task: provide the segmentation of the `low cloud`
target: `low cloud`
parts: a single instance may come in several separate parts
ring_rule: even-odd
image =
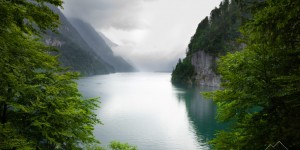
[[[130,62],[139,69],[148,71],[167,70],[172,70],[179,58],[184,57],[186,49],[191,38],[195,32],[199,22],[206,16],[210,14],[210,12],[214,7],[219,5],[222,0],[169,0],[65,0],[63,13],[68,17],[74,17],[79,18],[91,24],[96,30],[105,34],[110,40],[119,45],[119,47],[112,49],[116,54],[121,56]]]
[[[63,12],[68,17],[76,18],[80,18],[98,28],[106,29],[107,28],[113,28],[125,30],[130,30],[143,27],[143,23],[139,20],[138,16],[138,12],[141,11],[141,4],[142,4],[141,0],[129,0],[131,1],[125,0],[65,0],[64,8]]]

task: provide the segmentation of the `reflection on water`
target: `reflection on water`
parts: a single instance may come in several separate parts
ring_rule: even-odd
[[[205,143],[214,138],[217,130],[221,130],[225,128],[227,126],[224,124],[218,124],[215,119],[216,113],[216,105],[210,100],[203,97],[200,93],[201,92],[206,92],[216,90],[218,89],[215,87],[204,87],[206,86],[198,87],[178,87],[174,86],[177,92],[177,97],[179,101],[184,101],[188,112],[188,115],[190,122],[193,126],[198,137],[199,144],[200,143]]]
[[[215,106],[211,101],[202,99],[199,91],[208,91],[212,88],[182,88],[173,86],[170,82],[170,73],[119,73],[117,74],[103,75],[83,78],[78,81],[80,91],[87,97],[94,97],[101,96],[101,108],[96,112],[104,125],[96,126],[95,131],[96,138],[100,140],[103,145],[107,145],[111,140],[117,140],[135,145],[142,150],[174,150],[172,149],[183,150],[210,149],[206,141],[211,140],[215,132],[219,127],[214,119],[216,110]]]

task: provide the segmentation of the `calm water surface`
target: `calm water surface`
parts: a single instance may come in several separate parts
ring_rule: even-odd
[[[186,150],[209,149],[207,141],[213,138],[216,130],[223,128],[217,124],[214,118],[216,114],[216,108],[212,101],[204,99],[200,94],[201,91],[210,91],[214,89],[206,87],[192,88],[181,88],[172,85],[170,81],[171,76],[170,73],[116,73],[118,74],[102,75],[82,78],[78,81],[80,90],[85,97],[96,97],[100,96],[101,108],[96,112],[104,125],[100,125],[96,126],[95,131],[96,138],[99,139],[104,146],[108,145],[110,141],[116,140],[129,143],[136,146],[141,150]]]

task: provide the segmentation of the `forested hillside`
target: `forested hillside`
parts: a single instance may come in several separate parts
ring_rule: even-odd
[[[217,56],[223,55],[227,52],[232,51],[237,48],[238,44],[235,39],[240,36],[239,28],[241,24],[241,17],[240,19],[241,12],[235,1],[224,0],[224,1],[220,3],[219,7],[212,10],[209,17],[204,18],[199,24],[195,34],[191,39],[189,46],[188,44],[188,49],[187,56],[189,56],[196,52],[200,50],[207,52],[212,55]]]
[[[216,69],[215,60],[220,56],[222,56],[229,52],[235,51],[241,48],[241,44],[236,41],[237,38],[240,37],[239,27],[241,26],[241,11],[235,1],[224,0],[224,1],[220,3],[219,7],[212,10],[209,17],[204,18],[199,24],[195,33],[190,42],[188,46],[188,50],[184,59],[179,61],[172,73],[172,83],[192,84],[195,82],[195,78],[197,74],[196,69],[192,69],[198,66],[192,65],[191,60],[194,54],[200,51],[203,51],[214,58],[211,66],[210,66],[215,73]]]
[[[214,92],[204,94],[213,99],[217,103],[218,109],[217,119],[221,122],[230,122],[230,129],[225,131],[219,131],[216,138],[211,143],[214,149],[299,149],[300,145],[299,127],[300,109],[299,97],[300,93],[300,23],[299,15],[300,13],[300,0],[240,0],[232,1],[227,5],[228,1],[224,0],[220,5],[220,7],[213,10],[210,17],[201,21],[195,34],[192,38],[186,58],[178,63],[172,74],[172,81],[175,83],[186,83],[192,81],[195,74],[195,68],[200,64],[193,64],[192,57],[199,51],[204,51],[207,55],[217,57],[218,61],[215,69],[222,79],[221,85],[221,89]],[[242,44],[236,42],[237,37]]]
[[[111,65],[115,70],[117,72],[127,72],[134,71],[134,69],[129,63],[125,61],[122,57],[114,55],[114,54],[110,47],[106,43],[105,41],[95,29],[89,24],[79,19],[73,19],[75,18],[71,19],[70,20],[72,24],[76,29],[80,35],[88,45],[94,53],[107,63]]]
[[[61,12],[59,9],[53,6],[49,6],[55,13],[59,14],[61,25],[60,25],[57,33],[49,31],[44,35],[44,39],[46,43],[51,46],[54,46],[62,50],[58,52],[60,56],[59,60],[63,66],[68,67],[72,70],[77,71],[84,75],[102,74],[106,74],[115,72],[115,68],[110,64],[102,59],[88,44],[85,40],[78,32],[69,21]]]
[[[300,21],[299,17],[300,11],[300,0],[278,0],[252,1],[240,0],[239,2],[243,7],[252,12],[252,17],[247,20],[240,30],[243,35],[242,40],[247,46],[240,51],[228,54],[220,59],[218,66],[218,70],[222,77],[222,89],[212,93],[208,94],[218,104],[218,114],[217,118],[222,122],[232,122],[232,130],[219,132],[216,139],[212,141],[214,149],[299,149],[300,145],[300,138],[299,134],[300,118],[300,51]],[[270,144],[275,146],[273,148]]]

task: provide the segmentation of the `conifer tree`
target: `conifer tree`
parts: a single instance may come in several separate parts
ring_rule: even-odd
[[[40,38],[40,33],[48,29],[55,30],[59,24],[59,20],[58,15],[52,12],[48,5],[62,6],[62,0],[7,0],[1,1],[0,10],[0,87],[0,149],[80,149],[86,145],[97,143],[92,133],[94,124],[101,123],[93,111],[97,108],[98,99],[83,99],[77,88],[76,80],[79,74],[70,72],[60,67],[56,56],[50,55],[55,49],[42,43]]]
[[[300,145],[299,127],[300,123],[299,119],[300,115],[300,98],[299,100],[300,90],[300,21],[299,17],[300,11],[300,1],[296,0],[268,0],[261,1],[252,7],[258,6],[253,11],[253,18],[242,27],[243,41],[247,46],[242,52],[230,53],[223,57],[219,63],[219,71],[223,79],[222,85],[223,89],[209,94],[218,105],[218,119],[223,122],[231,121],[232,125],[231,131],[220,131],[212,142],[215,149],[265,149],[270,144],[274,144],[280,140],[288,149],[298,149]]]

